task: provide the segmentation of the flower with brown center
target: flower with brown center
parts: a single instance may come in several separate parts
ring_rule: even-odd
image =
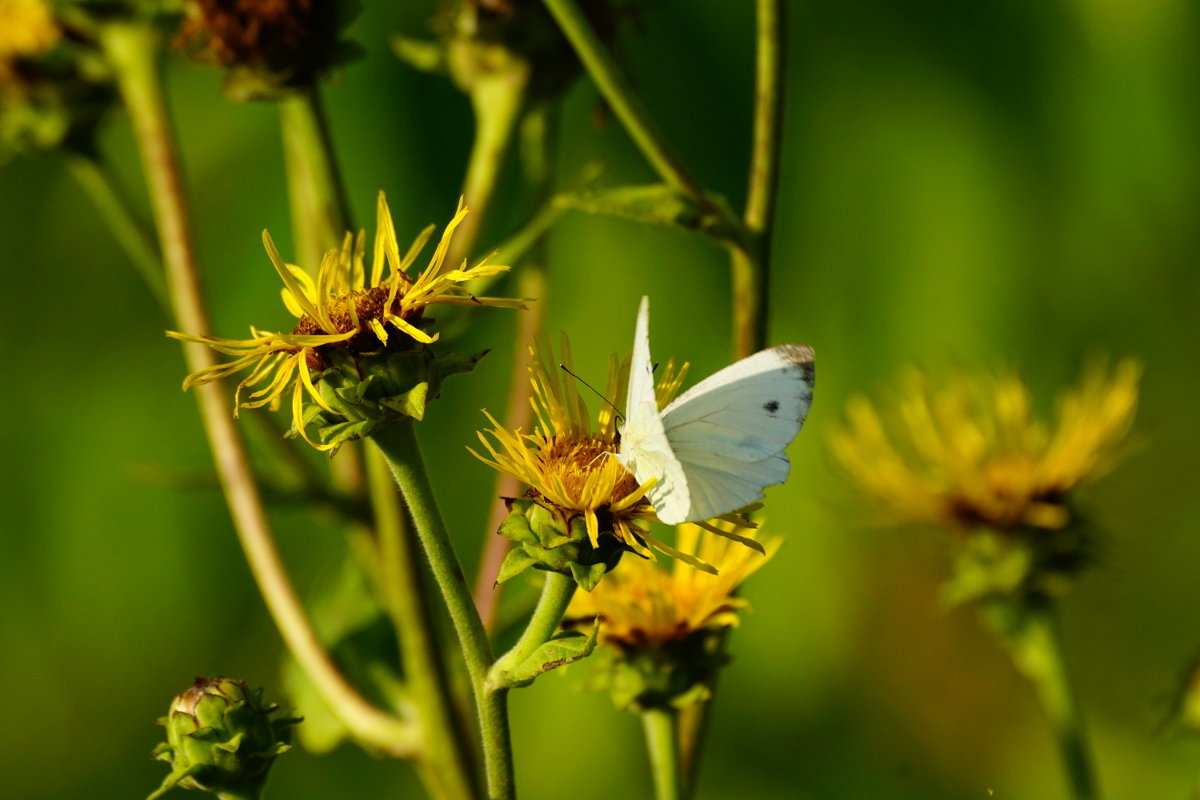
[[[235,359],[191,373],[184,381],[185,390],[250,368],[235,392],[235,415],[240,408],[277,407],[290,386],[295,431],[316,448],[330,450],[346,439],[366,434],[382,413],[393,412],[421,418],[426,400],[435,397],[442,377],[471,367],[477,358],[433,355],[427,346],[439,339],[424,311],[437,304],[518,308],[524,305],[518,300],[474,296],[461,285],[474,279],[493,276],[509,268],[484,261],[475,266],[445,269],[444,261],[453,231],[468,212],[462,204],[444,231],[429,263],[414,279],[407,273],[435,229],[426,228],[402,258],[385,196],[379,194],[378,219],[370,274],[364,269],[364,233],[353,239],[348,233],[341,249],[326,252],[315,280],[300,267],[284,263],[269,234],[263,233],[265,248],[284,284],[282,302],[299,321],[290,333],[273,333],[251,327],[252,338],[239,340],[167,332],[172,338],[206,344]],[[346,420],[337,431],[324,431],[325,444],[314,442],[305,429],[321,413]]]
[[[775,555],[782,541],[775,537],[760,538],[757,530],[723,521],[714,523],[737,538],[726,538],[702,535],[703,528],[690,522],[676,527],[678,549],[717,567],[717,575],[699,571],[677,562],[668,568],[653,559],[626,559],[591,593],[577,593],[567,611],[568,626],[589,625],[596,616],[601,620],[599,639],[611,658],[602,672],[618,706],[640,711],[649,708],[674,708],[706,699],[712,680],[725,659],[716,645],[722,630],[737,626],[748,602],[735,594],[745,580]],[[743,538],[757,542],[762,552],[735,543]]]
[[[676,548],[650,534],[650,523],[657,518],[645,495],[652,484],[640,484],[614,457],[619,450],[618,413],[610,403],[602,404],[594,430],[571,367],[569,342],[562,338],[563,370],[550,370],[535,348],[531,348],[530,382],[536,423],[533,432],[507,430],[488,413],[492,428],[478,435],[485,453],[470,452],[486,464],[517,479],[528,487],[525,499],[511,501],[513,512],[500,531],[524,545],[511,553],[499,578],[502,582],[530,565],[564,572],[569,568],[586,589],[615,564],[621,550],[630,550],[647,559],[654,549],[711,573],[715,569],[700,558]],[[687,369],[668,361],[656,389],[660,406],[670,402],[678,391]],[[623,397],[629,366],[612,357],[604,397]],[[711,531],[736,538],[738,534],[704,523]],[[580,561],[591,570],[591,578],[581,577]],[[542,353],[552,359],[553,351],[547,342]]]
[[[1051,427],[1035,417],[1029,390],[1015,376],[957,376],[940,387],[915,369],[906,374],[893,403],[880,411],[867,399],[854,398],[848,406],[846,422],[830,436],[831,452],[861,496],[877,509],[881,520],[895,524],[923,524],[950,530],[956,546],[953,576],[943,589],[950,603],[997,599],[1022,606],[1063,593],[1091,556],[1091,535],[1070,502],[1074,489],[1107,473],[1123,454],[1136,407],[1140,366],[1126,359],[1111,370],[1096,365],[1086,375],[1081,386],[1059,399],[1057,424]]]
[[[1073,489],[1106,473],[1119,458],[1136,409],[1139,366],[1125,360],[1109,375],[1106,369],[1092,368],[1079,388],[1063,396],[1058,405],[1058,426],[1049,427],[1034,416],[1029,390],[1014,376],[957,376],[940,388],[916,369],[905,374],[893,406],[883,413],[863,397],[851,399],[845,423],[829,438],[832,454],[864,496],[878,506],[884,518],[894,523],[920,523],[956,528],[979,526],[1002,530],[1022,526],[1051,530],[1064,528],[1072,519],[1065,500]]]

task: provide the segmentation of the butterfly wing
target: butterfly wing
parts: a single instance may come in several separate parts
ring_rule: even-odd
[[[800,431],[811,404],[814,379],[813,350],[805,345],[787,344],[764,350],[726,367],[692,387],[662,411],[660,418],[670,452],[683,474],[685,501],[671,503],[660,509],[653,492],[649,493],[661,520],[669,524],[706,519],[732,511],[762,499],[764,487],[784,482],[791,466],[783,451]]]
[[[648,297],[642,297],[637,319],[627,392],[625,419],[622,429],[621,446],[616,458],[641,484],[656,477],[656,484],[649,493],[652,504],[660,514],[666,509],[683,511],[688,505],[687,481],[681,464],[672,452],[657,405],[648,334]]]

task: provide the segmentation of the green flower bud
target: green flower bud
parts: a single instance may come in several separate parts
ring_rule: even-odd
[[[211,680],[198,677],[193,686],[174,699],[168,716],[158,721],[167,728],[167,741],[158,745],[153,754],[156,759],[171,763],[172,770],[163,783],[147,800],[153,800],[175,787],[211,792],[230,797],[257,798],[260,794],[270,767],[276,756],[290,749],[292,727],[302,720],[298,717],[270,718],[279,706],[262,704],[262,689],[250,689],[240,681],[219,677]]]
[[[601,531],[596,548],[592,546],[587,533],[585,518],[578,514],[566,517],[559,511],[550,509],[531,499],[508,499],[507,504],[510,511],[497,532],[518,544],[509,553],[502,565],[496,583],[503,583],[531,567],[572,576],[584,591],[591,591],[605,574],[616,566],[623,554],[631,549],[610,531]]]

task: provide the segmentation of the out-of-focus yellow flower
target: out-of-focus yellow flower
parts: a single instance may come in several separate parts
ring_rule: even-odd
[[[776,553],[781,543],[779,537],[759,537],[754,529],[716,520],[714,525],[742,539],[751,539],[761,544],[765,552],[758,552],[727,538],[700,534],[704,528],[689,522],[676,527],[679,551],[692,554],[717,568],[717,575],[693,569],[677,561],[668,570],[653,559],[626,558],[590,593],[576,593],[566,616],[572,619],[601,617],[600,641],[624,650],[669,644],[685,639],[696,632],[735,626],[739,624],[739,612],[747,606],[746,601],[734,595],[741,584]]]
[[[572,372],[548,369],[536,347],[531,347],[530,379],[532,390],[531,402],[537,419],[534,433],[506,429],[485,411],[493,428],[477,434],[488,456],[471,451],[481,461],[529,486],[529,496],[544,507],[556,512],[568,529],[571,517],[583,516],[591,547],[598,547],[601,532],[612,532],[622,543],[642,555],[651,556],[647,545],[676,557],[677,551],[650,535],[647,522],[656,518],[645,495],[651,484],[641,485],[614,457],[619,447],[616,410],[604,403],[597,417],[596,431],[592,431],[587,407],[580,395]],[[669,402],[677,392],[687,369],[667,362],[657,388],[659,404]],[[612,357],[604,397],[623,397],[629,368]],[[561,348],[564,365],[571,371],[570,344],[564,335]],[[544,350],[553,361],[553,349],[547,341]]]
[[[1056,425],[1047,425],[1035,417],[1028,388],[1013,375],[956,376],[940,387],[915,368],[904,375],[893,400],[879,409],[864,397],[851,399],[845,421],[830,437],[831,452],[864,496],[877,505],[885,522],[935,525],[959,529],[982,527],[1001,531],[1019,527],[1056,530],[1072,521],[1066,499],[1072,488],[1106,474],[1119,459],[1136,410],[1140,365],[1127,359],[1111,370],[1098,364],[1087,371],[1080,386],[1059,398]]]
[[[6,62],[19,57],[33,57],[46,52],[60,39],[61,31],[54,19],[49,5],[43,0],[0,0],[0,75],[4,71]]]
[[[251,368],[251,372],[237,387],[234,410],[267,406],[275,409],[290,386],[296,431],[317,449],[332,449],[333,445],[321,445],[311,440],[305,430],[304,401],[306,394],[319,408],[336,415],[317,387],[313,378],[341,358],[385,350],[399,336],[399,346],[434,343],[439,334],[426,332],[430,322],[422,317],[426,307],[436,304],[479,306],[523,307],[520,300],[474,296],[460,284],[506,271],[509,267],[483,263],[470,268],[442,269],[453,231],[468,212],[461,202],[454,218],[448,223],[427,267],[414,279],[406,273],[433,233],[434,226],[425,229],[402,258],[385,196],[380,192],[372,265],[369,277],[364,268],[365,232],[355,239],[348,233],[341,249],[326,252],[315,280],[301,268],[284,262],[269,235],[264,230],[263,241],[273,265],[283,281],[282,302],[299,321],[290,333],[272,333],[252,327],[250,339],[234,340],[167,331],[172,338],[205,344],[236,359],[189,374],[183,383],[185,389]],[[254,389],[245,400],[242,391]]]

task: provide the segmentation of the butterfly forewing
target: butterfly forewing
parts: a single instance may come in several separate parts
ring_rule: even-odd
[[[654,385],[648,338],[648,299],[643,297],[637,320],[624,426],[619,460],[643,483],[653,478],[656,482],[648,495],[660,520],[668,524],[707,519],[728,513],[762,499],[764,487],[785,481],[790,465],[783,451],[799,431],[811,405],[813,382],[813,351],[805,345],[781,345],[760,352],[724,368],[691,388],[659,413],[654,398]]]
[[[812,396],[812,350],[806,346],[782,345],[755,354],[719,371],[690,389],[662,412],[663,424],[672,449],[679,455],[680,449],[698,450],[742,462],[758,461],[783,450],[799,431],[808,412]]]

